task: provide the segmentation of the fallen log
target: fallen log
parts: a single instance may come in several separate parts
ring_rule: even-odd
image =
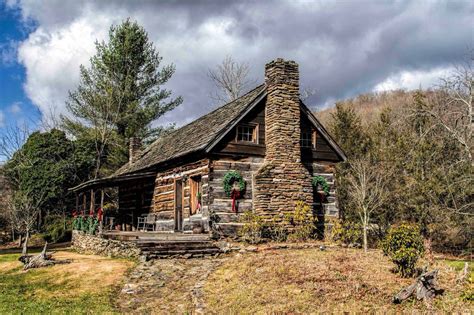
[[[66,260],[56,260],[52,258],[52,255],[47,253],[47,241],[41,253],[35,256],[33,255],[23,255],[19,257],[19,261],[21,261],[24,265],[23,269],[26,270],[34,268],[38,268],[42,267],[51,266],[57,264],[64,264],[69,263],[72,261],[68,259]]]
[[[423,300],[426,302],[428,302],[437,295],[441,294],[445,291],[437,287],[437,283],[438,269],[429,272],[425,272],[419,276],[413,284],[403,289],[397,294],[393,298],[393,303],[399,304],[406,300],[412,296],[415,296],[417,300]]]

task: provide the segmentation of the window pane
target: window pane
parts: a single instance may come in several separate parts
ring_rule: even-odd
[[[256,142],[256,140],[254,136],[256,134],[255,132],[256,126],[238,126],[237,129],[237,141],[252,142]]]

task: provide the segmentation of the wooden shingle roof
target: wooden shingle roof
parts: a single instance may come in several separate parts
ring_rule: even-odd
[[[128,163],[123,166],[111,176],[116,177],[138,172],[149,169],[161,163],[195,152],[202,151],[224,132],[235,120],[239,119],[241,115],[257,98],[265,93],[265,85],[262,84],[257,87],[246,94],[231,102],[226,104],[169,134],[157,140],[144,150],[132,164]]]

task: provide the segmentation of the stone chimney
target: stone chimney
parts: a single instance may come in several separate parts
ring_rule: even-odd
[[[254,207],[256,212],[268,219],[274,218],[282,220],[285,212],[294,210],[296,201],[305,201],[311,208],[313,204],[313,191],[309,170],[301,163],[301,153],[300,140],[301,134],[299,92],[299,77],[298,64],[293,61],[287,61],[279,58],[265,65],[265,82],[267,90],[267,95],[265,115],[265,132],[266,154],[264,164],[254,177]]]
[[[136,137],[131,137],[129,140],[129,163],[131,164],[136,161],[141,152],[142,147],[142,143],[140,138]]]
[[[299,77],[298,64],[293,61],[285,61],[280,58],[265,65],[265,83],[267,87],[267,97],[265,117],[266,123],[265,128],[266,138],[266,160],[285,162],[298,162],[301,160],[300,147],[300,116],[299,93]]]

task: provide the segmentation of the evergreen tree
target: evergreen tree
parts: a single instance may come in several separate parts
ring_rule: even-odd
[[[65,129],[77,138],[87,138],[96,142],[96,170],[94,177],[100,176],[99,172],[104,164],[112,171],[125,162],[128,154],[127,149],[127,142],[130,137],[138,137],[145,138],[153,135],[161,128],[152,128],[151,123],[179,105],[182,101],[181,97],[171,99],[171,91],[161,88],[171,77],[175,70],[174,64],[160,67],[162,58],[156,50],[143,27],[127,19],[121,24],[110,28],[108,42],[96,42],[96,54],[90,59],[90,67],[81,66],[80,70],[81,80],[76,90],[70,93],[67,105],[71,117],[62,116]]]

